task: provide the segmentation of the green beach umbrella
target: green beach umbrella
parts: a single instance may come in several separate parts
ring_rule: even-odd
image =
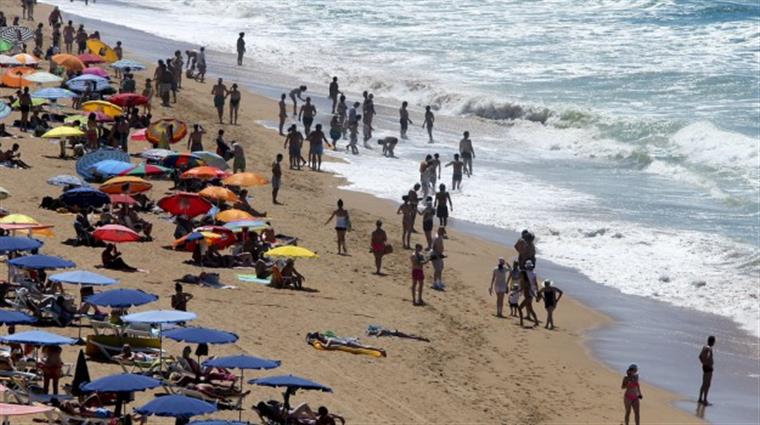
[[[0,39],[0,52],[5,52],[10,50],[13,48],[13,44],[4,39]]]

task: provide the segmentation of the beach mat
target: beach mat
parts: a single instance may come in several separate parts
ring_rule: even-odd
[[[313,340],[308,342],[312,347],[318,350],[323,351],[340,351],[360,355],[366,355],[378,358],[383,357],[383,353],[381,351],[377,350],[362,348],[355,347],[351,347],[339,345],[327,347],[317,340]]]
[[[254,283],[264,285],[269,285],[271,282],[271,276],[266,278],[259,278],[254,274],[238,274],[237,277],[239,281],[249,283]]]

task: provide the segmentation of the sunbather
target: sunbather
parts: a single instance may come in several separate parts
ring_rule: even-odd
[[[357,338],[344,338],[317,332],[313,332],[311,333],[307,333],[306,339],[307,343],[311,344],[315,341],[317,341],[323,345],[327,349],[332,349],[340,347],[358,348],[380,352],[384,358],[387,355],[384,349],[374,347],[360,343]]]
[[[387,336],[404,338],[417,340],[427,342],[431,341],[427,338],[394,330],[387,329],[377,325],[369,325],[367,331],[367,336],[383,337],[387,337]]]
[[[158,359],[156,356],[152,356],[146,353],[140,352],[134,352],[129,344],[124,344],[120,353],[111,357],[116,362],[126,361],[137,362],[152,362]]]
[[[114,244],[108,244],[102,254],[101,253],[103,267],[110,269],[131,272],[137,271],[138,269],[128,265],[121,257],[121,253],[119,252]]]
[[[282,404],[276,401],[271,400],[268,402],[260,402],[252,408],[260,417],[265,424],[268,421],[283,424],[314,425],[324,425],[335,424],[335,418],[344,424],[346,420],[342,417],[334,414],[330,414],[324,406],[320,407],[316,414],[307,403],[303,403],[293,409],[288,409]]]

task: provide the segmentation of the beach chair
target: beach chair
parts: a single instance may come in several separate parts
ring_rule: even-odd
[[[88,417],[75,415],[64,412],[59,409],[56,409],[55,412],[62,425],[108,425],[112,423],[113,418],[106,418]]]

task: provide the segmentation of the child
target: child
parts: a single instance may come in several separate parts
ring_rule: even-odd
[[[520,288],[519,284],[513,284],[509,296],[510,316],[517,317],[520,292]]]

